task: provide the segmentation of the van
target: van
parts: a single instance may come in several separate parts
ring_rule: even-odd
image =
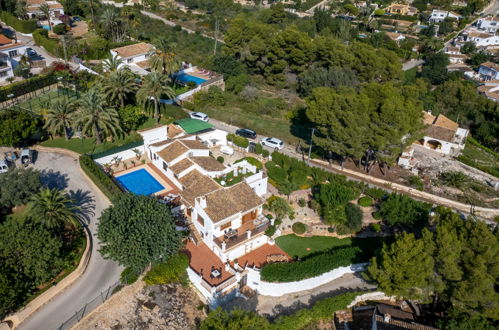
[[[6,173],[8,171],[9,167],[6,161],[4,160],[0,160],[0,173]]]

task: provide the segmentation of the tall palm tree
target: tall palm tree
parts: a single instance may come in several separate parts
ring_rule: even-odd
[[[122,131],[117,111],[114,109],[107,106],[105,96],[95,88],[91,88],[86,93],[82,95],[78,103],[78,111],[76,114],[75,126],[81,126],[84,133],[91,132],[93,137],[96,138],[97,143],[101,143],[103,136],[115,136]]]
[[[124,109],[126,97],[136,91],[137,87],[134,76],[131,71],[125,68],[112,72],[107,76],[104,76],[101,81],[102,88],[102,92],[111,100],[120,104],[122,109],[123,107]]]
[[[63,130],[65,135],[66,140],[69,140],[68,129],[73,125],[71,125],[74,118],[75,111],[74,104],[67,100],[64,99],[60,100],[56,100],[50,107],[47,112],[46,117],[46,122],[44,128],[46,128],[51,134],[55,135],[59,133]]]
[[[52,30],[51,24],[50,13],[50,8],[48,4],[44,3],[40,5],[39,9],[47,19],[48,20],[49,30]]]
[[[100,20],[103,25],[105,29],[110,35],[113,42],[118,42],[124,40],[124,27],[123,22],[120,17],[118,13],[114,10],[108,7],[101,15]]]
[[[161,38],[155,41],[155,49],[149,52],[149,63],[152,69],[161,73],[170,75],[178,71],[180,68],[181,63],[176,53],[175,52],[176,44],[168,42],[165,38]]]
[[[124,63],[122,59],[116,55],[110,55],[109,57],[102,62],[104,71],[109,72],[113,72],[118,70],[120,66]]]
[[[145,105],[150,101],[154,102],[154,116],[159,123],[159,100],[163,95],[171,99],[175,98],[175,94],[172,88],[168,86],[170,80],[165,76],[158,72],[153,72],[145,76],[142,86],[139,89],[136,95],[138,101]]]
[[[79,211],[79,207],[75,205],[73,200],[59,190],[55,189],[44,188],[38,193],[34,195],[30,198],[29,213],[32,218],[42,223],[51,228],[58,227],[62,225],[66,225],[75,228],[78,224],[77,212]]]

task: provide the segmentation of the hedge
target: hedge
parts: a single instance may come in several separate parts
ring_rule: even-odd
[[[8,12],[2,11],[0,13],[0,20],[1,20],[5,23],[13,28],[17,31],[19,32],[28,34],[31,33],[37,29],[37,20],[21,20],[17,18]]]
[[[249,142],[248,139],[234,134],[228,134],[227,139],[228,141],[232,141],[234,145],[235,145],[242,148],[246,148],[249,146]]]
[[[179,253],[171,257],[165,262],[160,264],[154,265],[144,278],[144,282],[149,285],[166,284],[177,282],[184,284],[187,282],[187,275],[186,270],[189,264],[189,258],[184,253]]]
[[[322,253],[306,257],[301,261],[286,263],[279,263],[269,264],[263,267],[261,271],[261,276],[262,280],[270,282],[290,282],[297,281],[318,276],[339,267],[348,266],[354,263],[361,261],[363,256],[362,250],[358,246],[352,247],[348,247],[334,248]],[[366,261],[367,259],[362,260]]]
[[[258,169],[260,170],[264,167],[263,166],[262,162],[255,158],[251,157],[245,157],[240,159],[234,162],[237,163],[241,162],[245,160],[250,164],[254,166]]]
[[[45,87],[57,83],[56,77],[52,74],[48,75],[40,75],[24,80],[10,84],[7,86],[0,88],[0,103],[9,99],[8,95],[12,94],[16,97],[26,94]]]
[[[298,329],[305,329],[322,320],[332,320],[335,312],[346,308],[356,297],[364,293],[365,292],[355,291],[353,292],[346,292],[333,297],[327,298],[319,301],[310,309],[305,308],[301,309],[290,315],[285,315],[277,317],[271,325],[271,329],[281,330]]]
[[[83,155],[79,157],[79,162],[82,169],[97,186],[110,200],[114,199],[118,195],[122,193],[122,191],[112,178],[107,175],[99,165],[95,163],[89,155]]]
[[[48,31],[44,29],[36,29],[32,34],[33,38],[35,42],[38,46],[42,46],[48,52],[55,56],[59,55],[59,44],[58,40],[50,39],[48,36]]]

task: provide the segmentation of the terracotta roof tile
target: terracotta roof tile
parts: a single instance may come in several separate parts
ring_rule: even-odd
[[[194,206],[195,202],[195,198],[212,192],[221,188],[221,186],[208,176],[202,174],[197,170],[193,170],[184,176],[178,179],[181,184],[183,185],[184,189],[181,194],[183,200],[192,206]]]
[[[152,50],[153,46],[149,44],[142,42],[143,43],[139,43],[112,49],[114,51],[120,56],[123,58],[127,58],[145,54]]]
[[[200,149],[202,150],[209,149],[208,147],[199,141],[197,140],[180,140],[184,145],[190,149]]]
[[[459,125],[455,122],[451,120],[442,114],[439,114],[434,123],[435,126],[437,126],[449,129],[455,131],[458,129]]]
[[[186,245],[186,249],[190,259],[189,266],[198,274],[212,286],[217,286],[229,279],[235,275],[225,270],[225,266],[219,258],[202,242],[196,245],[191,241],[189,240]],[[211,272],[212,266],[220,271],[221,275],[220,277],[215,278],[211,276]]]
[[[217,190],[211,193],[206,195],[206,199],[207,207],[204,209],[212,221],[215,223],[240,212],[245,212],[255,208],[263,204],[263,200],[257,195],[247,183],[243,181],[230,187]]]
[[[183,154],[190,150],[184,145],[178,141],[174,141],[174,142],[170,144],[157,153],[157,155],[167,162],[170,162],[181,156]]]
[[[179,174],[183,171],[195,164],[188,158],[186,158],[182,160],[175,164],[170,167],[170,170],[172,170],[174,174]]]
[[[176,125],[172,124],[171,123],[168,127],[167,131],[168,133],[168,138],[172,139],[185,132],[183,129]]]
[[[238,264],[243,268],[247,266],[252,267],[256,267],[260,268],[265,264],[269,263],[269,260],[278,256],[281,256],[289,261],[291,258],[286,252],[281,249],[276,245],[266,244],[238,258]]]
[[[424,124],[427,125],[432,125],[435,120],[436,116],[435,116],[430,113],[425,111],[424,113],[423,120]]]
[[[207,171],[211,172],[216,171],[223,171],[226,167],[222,164],[212,157],[207,156],[205,157],[190,157],[192,161]]]

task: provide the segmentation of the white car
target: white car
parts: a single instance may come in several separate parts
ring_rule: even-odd
[[[195,119],[201,120],[205,122],[208,122],[209,118],[208,115],[205,114],[201,112],[191,112],[190,114],[190,118]]]
[[[9,169],[8,163],[4,160],[0,160],[0,173],[6,173]]]
[[[267,146],[274,149],[279,150],[283,149],[284,145],[284,143],[280,140],[276,138],[269,137],[267,138],[262,139],[261,144],[265,146]]]

